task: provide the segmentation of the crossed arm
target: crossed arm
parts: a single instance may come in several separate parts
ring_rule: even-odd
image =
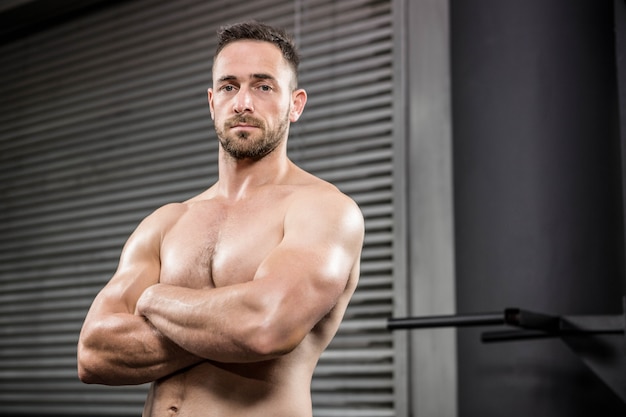
[[[345,290],[350,273],[358,262],[363,238],[363,221],[357,206],[342,197],[318,206],[316,211],[310,207],[295,207],[286,215],[284,239],[261,264],[250,282],[212,289],[195,289],[159,284],[158,239],[149,231],[154,229],[154,219],[147,219],[131,237],[124,250],[118,272],[96,298],[85,321],[79,344],[79,375],[83,381],[116,385],[150,382],[207,359],[222,362],[254,362],[277,357],[294,349],[320,320],[332,309]]]
[[[136,301],[145,289],[158,282],[160,271],[159,251],[160,241],[160,231],[164,223],[172,214],[170,208],[162,208],[145,219],[137,228],[128,240],[122,252],[118,269],[112,278],[96,297],[85,319],[79,339],[77,357],[79,378],[84,382],[111,385],[141,384],[155,380],[203,360],[189,353],[162,335],[146,318],[136,314]]]

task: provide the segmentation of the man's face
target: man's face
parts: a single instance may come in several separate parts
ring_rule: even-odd
[[[303,90],[292,91],[294,80],[293,71],[276,46],[267,42],[244,40],[228,44],[216,57],[213,68],[213,87],[209,89],[208,94],[211,113],[219,141],[224,150],[235,159],[261,159],[286,140],[290,123],[298,119],[306,101],[306,95]]]

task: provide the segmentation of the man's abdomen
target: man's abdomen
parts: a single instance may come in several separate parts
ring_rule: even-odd
[[[263,416],[282,417],[310,417],[312,413],[310,394],[310,372],[292,368],[282,359],[264,362],[241,364],[222,364],[207,362],[198,365],[181,373],[176,374],[153,383],[146,402],[143,417],[230,417],[234,416],[249,417]]]

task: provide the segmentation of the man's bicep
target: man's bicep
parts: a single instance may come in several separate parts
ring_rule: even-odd
[[[120,313],[134,313],[136,302],[146,288],[157,283],[160,275],[160,267],[159,254],[160,240],[159,233],[154,228],[153,222],[146,219],[137,228],[129,238],[122,250],[118,266],[113,276],[97,296],[92,307],[103,314]]]
[[[120,269],[115,274],[95,298],[92,308],[96,308],[100,313],[104,314],[125,313],[134,314],[137,301],[145,289],[158,282],[159,272],[158,265],[143,261],[137,261],[134,265]]]
[[[324,316],[332,308],[343,293],[354,270],[358,266],[363,238],[363,221],[360,211],[354,203],[339,199],[327,203],[323,208],[309,205],[300,207],[292,213],[285,223],[285,232],[283,240],[277,248],[271,253],[258,270],[255,279],[266,278],[275,291],[282,294],[283,314],[289,318],[308,316],[313,324]]]

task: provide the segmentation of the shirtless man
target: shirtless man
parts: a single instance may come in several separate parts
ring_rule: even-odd
[[[124,246],[117,271],[94,301],[85,319],[78,346],[78,372],[82,382],[112,385],[152,383],[143,412],[143,417],[311,417],[312,411],[310,388],[312,373],[321,354],[335,334],[357,284],[364,229],[362,214],[354,202],[333,186],[296,167],[287,157],[286,145],[290,123],[298,121],[306,102],[306,91],[297,88],[297,57],[292,41],[281,31],[253,21],[221,29],[213,70],[213,86],[208,91],[208,99],[219,142],[219,179],[212,187],[185,202],[163,206],[142,221]]]

